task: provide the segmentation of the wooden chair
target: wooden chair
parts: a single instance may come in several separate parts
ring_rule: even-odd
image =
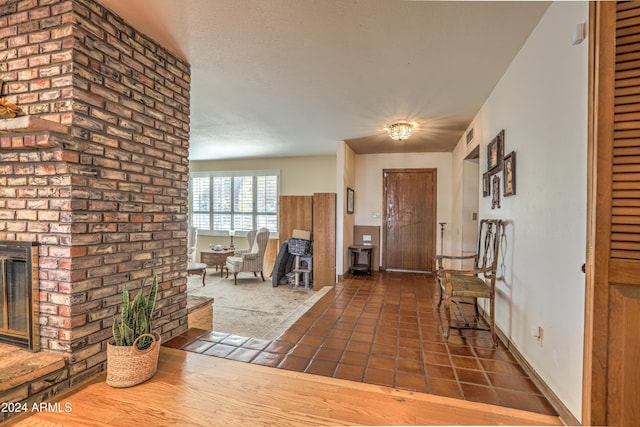
[[[459,304],[465,303],[474,305],[476,321],[479,317],[477,298],[485,298],[489,300],[489,330],[492,336],[494,346],[498,345],[497,337],[495,329],[495,285],[499,251],[502,229],[502,220],[491,220],[485,219],[480,221],[476,254],[468,256],[451,256],[439,255],[434,258],[434,268],[440,289],[440,300],[438,305],[439,309],[443,302],[448,325],[444,335],[448,339],[451,327],[451,302],[455,303],[459,310],[464,321],[464,326],[457,329],[475,329],[488,330],[471,326]],[[472,269],[444,269],[443,260],[464,260],[466,259],[474,259],[474,265]],[[462,300],[471,298],[473,302]]]
[[[256,278],[259,271],[264,282],[263,267],[264,256],[269,237],[269,229],[263,228],[257,231],[253,230],[248,232],[247,236],[250,246],[248,250],[236,250],[233,256],[227,257],[226,261],[227,275],[227,279],[230,272],[234,275],[234,285],[237,285],[237,276],[239,272],[253,272]]]

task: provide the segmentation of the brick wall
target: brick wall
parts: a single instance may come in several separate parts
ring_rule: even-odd
[[[105,369],[106,342],[110,338],[112,319],[120,304],[123,285],[135,289],[158,273],[161,286],[154,326],[165,340],[187,330],[186,291],[186,253],[190,66],[138,32],[93,0],[20,0],[0,3],[0,78],[6,82],[2,95],[21,106],[25,113],[67,126],[50,130],[32,130],[0,135],[0,240],[40,241],[41,348],[70,353],[68,382],[71,386]]]

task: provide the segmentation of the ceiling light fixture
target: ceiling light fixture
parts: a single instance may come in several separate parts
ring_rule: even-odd
[[[397,122],[389,125],[386,129],[390,137],[394,140],[401,141],[406,139],[410,137],[412,133],[415,126],[414,124],[404,121],[400,121],[402,122]]]

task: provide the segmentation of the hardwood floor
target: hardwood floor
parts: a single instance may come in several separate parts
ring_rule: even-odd
[[[377,385],[355,382],[245,363],[162,347],[157,374],[150,380],[133,388],[115,389],[107,386],[102,376],[58,399],[60,412],[34,412],[31,416],[10,421],[8,425],[29,426],[77,426],[82,425],[137,426],[179,425],[183,426],[252,425],[302,426],[313,425],[562,425],[558,417],[398,389]]]

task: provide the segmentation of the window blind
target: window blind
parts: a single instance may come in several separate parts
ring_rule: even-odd
[[[239,231],[247,231],[263,227],[267,228],[272,232],[278,232],[279,171],[240,171],[238,172],[226,172],[192,173],[190,181],[190,211],[191,223],[200,230],[219,232],[227,232],[231,229]]]

